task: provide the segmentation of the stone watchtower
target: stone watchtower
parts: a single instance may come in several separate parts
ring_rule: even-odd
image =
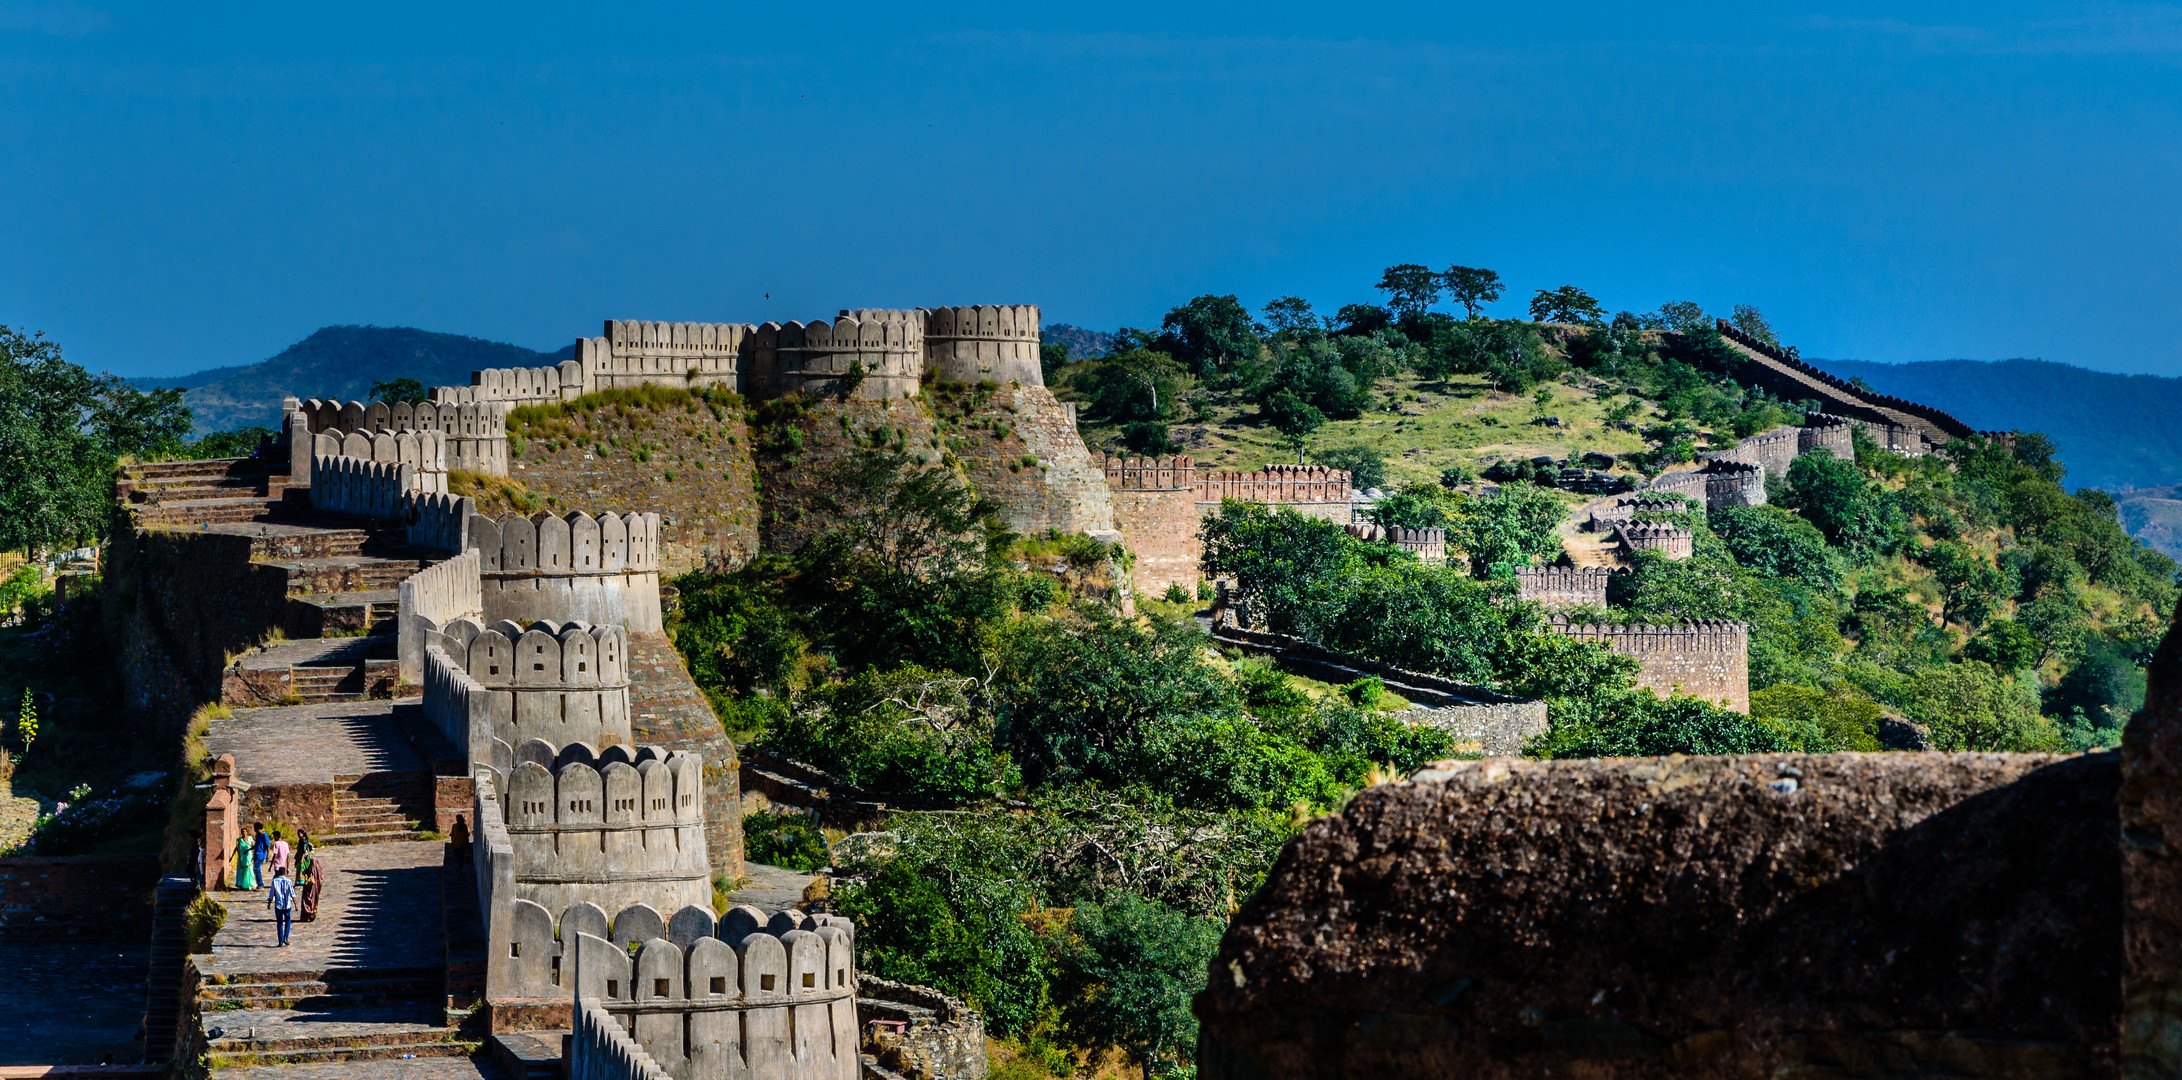
[[[973,384],[984,382],[1005,385],[1012,382],[1025,386],[1043,386],[1039,308],[1033,305],[979,305],[924,309],[924,338],[927,368],[940,380]]]

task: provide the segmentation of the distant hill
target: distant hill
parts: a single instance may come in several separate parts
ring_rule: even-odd
[[[1982,430],[2041,430],[2059,444],[2069,486],[2114,489],[2182,484],[2182,378],[2104,373],[2058,363],[2019,359],[1994,362],[1955,360],[1892,365],[1858,361],[1810,360],[1815,365],[1842,378],[1860,378],[1881,392],[1937,407]]]
[[[471,371],[484,368],[548,366],[573,357],[573,346],[555,353],[543,353],[505,343],[403,327],[334,326],[322,328],[269,359],[255,364],[218,368],[180,377],[131,379],[138,388],[177,387],[187,390],[185,400],[195,413],[200,434],[249,425],[278,426],[280,400],[285,395],[366,400],[373,382],[408,376],[428,385],[468,385]]]
[[[2182,560],[2182,487],[2168,486],[2136,489],[2118,494],[2122,524],[2132,535],[2172,557]]]
[[[1063,323],[1055,323],[1043,328],[1041,335],[1042,342],[1067,344],[1070,348],[1072,357],[1078,359],[1104,355],[1111,350],[1115,335],[1107,332],[1086,329]]]

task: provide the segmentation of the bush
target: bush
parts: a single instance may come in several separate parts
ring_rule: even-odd
[[[823,869],[830,861],[829,849],[822,835],[804,816],[759,812],[746,815],[743,820],[745,855],[751,861],[808,873]]]
[[[1386,481],[1386,459],[1377,449],[1367,446],[1356,445],[1323,450],[1313,455],[1316,462],[1327,467],[1350,472],[1352,486],[1360,491],[1383,487]]]
[[[1148,1077],[1190,1066],[1196,1045],[1197,1022],[1190,1008],[1190,997],[1201,987],[1224,928],[1219,921],[1192,917],[1127,893],[1119,893],[1101,902],[1078,905],[1067,924],[1068,938],[1057,963],[1055,981],[1064,1001],[1060,1021],[1073,1040],[1086,1047],[1120,1045]]]
[[[1600,717],[1565,725],[1559,720],[1530,752],[1556,758],[1631,757],[1673,754],[1714,755],[1784,752],[1796,747],[1773,726],[1695,698],[1677,696],[1662,701],[1636,690]]]
[[[1832,695],[1802,685],[1775,685],[1751,693],[1751,716],[1769,723],[1800,752],[1817,753],[1844,751],[1874,752],[1883,749],[1875,736],[1882,709],[1870,700]]]

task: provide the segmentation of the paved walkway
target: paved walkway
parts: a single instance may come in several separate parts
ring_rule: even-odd
[[[475,1058],[424,1058],[409,1060],[373,1060],[316,1064],[275,1065],[214,1069],[210,1074],[219,1080],[500,1080],[505,1074],[481,1053]]]
[[[753,862],[745,862],[745,886],[730,893],[727,898],[729,905],[749,904],[770,913],[797,906],[802,903],[804,890],[817,877],[811,874]]]
[[[336,775],[424,771],[430,766],[412,747],[395,717],[395,709],[418,707],[385,701],[319,703],[254,709],[237,709],[230,719],[212,721],[204,740],[210,754],[234,753],[240,778],[252,785],[327,783]]]
[[[99,1064],[109,1054],[116,1063],[136,1062],[141,1052],[134,1039],[142,1020],[149,953],[149,939],[127,938],[108,941],[0,942],[0,1065],[57,1064]]]
[[[229,982],[250,981],[236,977],[257,973],[317,972],[338,969],[394,969],[441,968],[444,964],[440,883],[444,844],[438,841],[399,841],[318,848],[325,867],[325,885],[317,921],[294,923],[289,948],[278,948],[276,928],[263,891],[214,893],[229,909],[228,920],[216,937],[205,972],[228,976]]]

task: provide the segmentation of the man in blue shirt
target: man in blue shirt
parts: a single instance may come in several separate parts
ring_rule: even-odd
[[[274,913],[280,947],[287,947],[289,943],[293,904],[295,894],[293,881],[289,878],[287,867],[279,867],[268,889],[268,905]]]

